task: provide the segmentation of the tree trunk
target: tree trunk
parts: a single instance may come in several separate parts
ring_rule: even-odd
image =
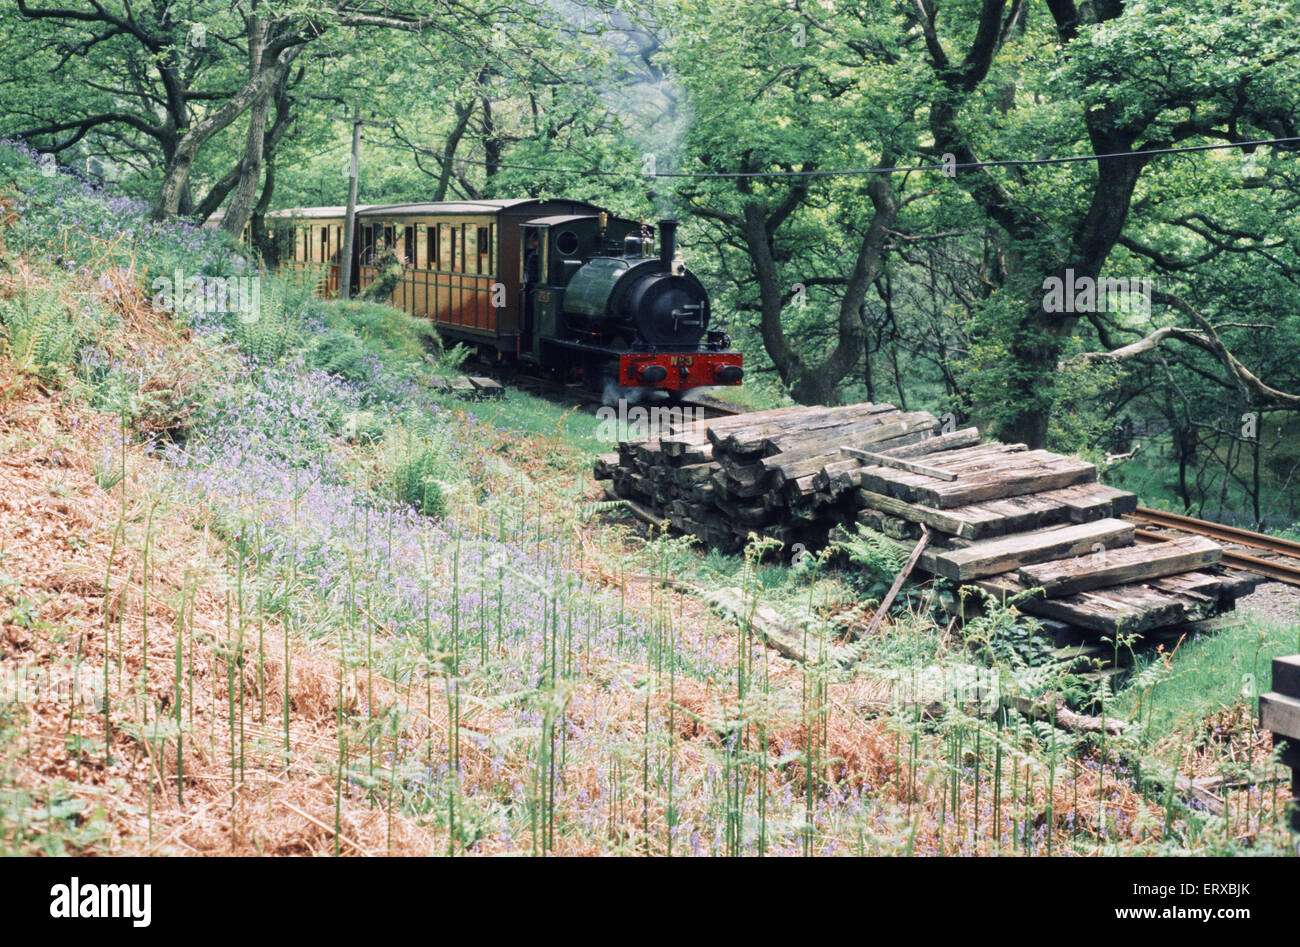
[[[194,160],[200,148],[218,132],[226,127],[243,113],[263,92],[274,84],[303,48],[299,45],[287,48],[270,64],[264,63],[263,69],[221,107],[189,129],[178,144],[174,155],[166,170],[152,212],[155,220],[163,220],[176,216],[191,173]]]
[[[265,219],[275,188],[275,158],[279,141],[293,120],[292,106],[288,93],[289,86],[301,80],[305,70],[300,68],[293,82],[289,82],[287,73],[276,87],[274,97],[275,119],[263,143],[263,161],[265,172],[261,190],[250,217],[250,240],[256,252],[271,267],[279,264],[279,247],[273,235],[267,229]]]
[[[802,404],[837,404],[839,383],[857,368],[865,352],[866,331],[862,316],[867,290],[879,275],[886,230],[894,224],[899,206],[889,175],[873,175],[867,190],[875,212],[861,241],[852,271],[848,277],[838,311],[836,345],[819,364],[809,364],[791,345],[782,326],[783,292],[772,243],[775,230],[806,195],[806,190],[794,189],[777,212],[769,215],[766,208],[755,202],[746,204],[742,233],[760,288],[760,328],[765,348],[794,400]],[[892,158],[884,157],[881,166],[892,165]]]
[[[497,172],[502,159],[502,141],[498,133],[492,115],[490,98],[485,95],[482,99],[482,137],[485,156],[485,175],[488,181],[486,191],[491,194],[491,179]]]
[[[228,234],[237,238],[241,236],[252,210],[263,168],[263,147],[273,91],[273,85],[267,85],[255,98],[250,109],[245,152],[240,167],[239,178],[226,209],[221,228]],[[255,80],[261,72],[268,28],[266,22],[255,16],[249,21],[249,80]],[[282,66],[278,75],[283,78],[284,70]]]
[[[468,127],[475,105],[472,99],[465,103],[455,105],[456,123],[448,136],[441,163],[440,173],[432,200],[436,202],[444,201],[452,178],[454,155]]]
[[[273,236],[266,227],[265,216],[270,206],[275,184],[275,159],[273,152],[266,155],[264,180],[261,192],[250,219],[250,239],[254,249],[269,268],[279,265],[279,246]]]

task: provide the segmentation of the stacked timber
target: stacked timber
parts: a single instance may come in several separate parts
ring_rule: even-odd
[[[620,443],[617,455],[607,455],[596,461],[595,476],[611,480],[614,494],[655,510],[680,531],[694,534],[709,545],[731,551],[743,547],[752,532],[788,543],[823,544],[830,529],[853,516],[857,500],[847,495],[835,501],[813,483],[824,467],[842,458],[843,446],[889,452],[932,438],[939,421],[927,412],[903,412],[888,404],[862,404],[836,408],[796,407],[672,425],[655,436]]]
[[[1203,620],[1233,607],[1236,598],[1254,588],[1251,574],[1227,574],[1219,564],[1221,547],[1200,537],[1136,547],[1134,525],[1122,518],[1137,509],[1136,495],[1099,483],[1093,463],[1020,444],[982,442],[976,428],[944,432],[934,415],[870,403],[831,408],[801,406],[700,421],[668,422],[653,436],[620,442],[617,452],[597,460],[594,475],[611,483],[611,494],[636,505],[642,515],[725,551],[740,550],[754,534],[817,550],[838,530],[858,522],[888,536],[909,552],[923,542],[914,559],[918,569],[960,585],[973,585],[1032,614],[1100,634],[1139,633]]]

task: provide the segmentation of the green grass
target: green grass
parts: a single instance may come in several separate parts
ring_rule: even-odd
[[[559,448],[565,448],[573,452],[567,462],[557,453],[553,459],[557,469],[570,470],[589,466],[595,455],[615,450],[617,446],[598,437],[600,421],[593,412],[582,407],[568,406],[509,387],[503,398],[478,401],[455,401],[470,415],[501,429],[540,437]]]
[[[1139,673],[1132,684],[1117,693],[1113,710],[1121,717],[1139,716],[1153,738],[1191,726],[1217,712],[1245,702],[1253,714],[1258,695],[1270,688],[1270,661],[1275,657],[1300,652],[1300,614],[1269,620],[1250,613],[1225,621],[1219,630],[1184,641],[1168,669],[1153,686],[1144,686]],[[1154,658],[1148,657],[1141,662],[1148,667]]]

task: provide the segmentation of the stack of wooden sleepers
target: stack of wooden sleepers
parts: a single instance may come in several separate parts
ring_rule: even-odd
[[[1231,609],[1237,598],[1253,589],[1256,576],[1228,572],[1219,565],[1221,547],[1199,536],[1153,545],[1134,546],[1134,526],[1120,517],[1137,509],[1136,495],[1099,483],[1094,464],[1020,444],[982,442],[975,427],[945,432],[934,415],[868,403],[840,407],[800,406],[669,425],[654,436],[619,443],[618,452],[597,459],[595,476],[611,481],[611,495],[633,502],[664,524],[726,551],[741,549],[752,533],[818,550],[836,528],[860,522],[893,539],[907,553],[925,538],[916,562],[919,570],[1008,599],[1031,591],[1017,606],[1023,611],[1098,634],[1139,633],[1202,620]]]

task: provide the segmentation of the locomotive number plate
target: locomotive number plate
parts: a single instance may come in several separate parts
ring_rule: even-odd
[[[674,366],[684,365],[689,366],[693,365],[694,361],[694,356],[686,355],[680,355],[670,357],[670,364]]]

